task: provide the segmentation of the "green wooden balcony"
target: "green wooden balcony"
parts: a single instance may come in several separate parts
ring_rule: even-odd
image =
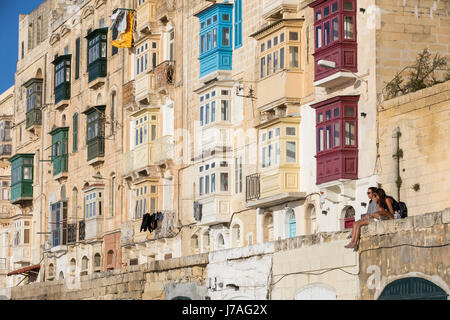
[[[42,124],[42,112],[40,109],[34,108],[36,109],[32,109],[26,112],[26,129],[28,129],[35,126],[41,126]]]
[[[33,164],[34,154],[17,154],[9,159],[11,166],[11,195],[10,202],[13,204],[24,204],[33,201]]]
[[[53,135],[52,136],[52,154],[53,172],[53,176],[58,179],[64,173],[68,173],[68,139],[69,127],[62,127],[56,128],[55,126],[49,134]]]
[[[87,142],[88,150],[88,155],[87,160],[90,161],[96,158],[103,157],[104,157],[105,153],[105,141],[103,137],[99,137],[99,138],[94,139]]]
[[[88,41],[88,50],[87,54],[88,60],[88,82],[90,83],[99,78],[106,77],[107,73],[107,49],[108,45],[107,40],[107,36],[108,28],[100,28],[93,31],[86,36],[86,38]]]

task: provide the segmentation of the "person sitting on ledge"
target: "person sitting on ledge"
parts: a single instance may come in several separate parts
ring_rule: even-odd
[[[394,219],[394,213],[393,204],[391,199],[386,197],[386,194],[384,190],[380,188],[373,190],[371,187],[368,192],[368,197],[372,199],[370,200],[376,202],[378,212],[368,213],[362,220],[357,221],[353,224],[351,241],[344,248],[352,248],[356,251],[358,250],[360,237],[360,230],[361,226],[366,225],[373,221]],[[369,194],[370,192],[373,194]]]

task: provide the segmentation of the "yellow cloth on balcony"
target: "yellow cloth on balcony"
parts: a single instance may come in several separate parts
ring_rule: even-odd
[[[114,46],[118,48],[131,48],[133,45],[133,41],[134,21],[134,13],[133,11],[129,11],[127,15],[127,27],[125,33],[119,35],[120,38],[118,40],[114,40],[110,43]]]

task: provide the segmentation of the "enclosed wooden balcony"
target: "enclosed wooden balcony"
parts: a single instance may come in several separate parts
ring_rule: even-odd
[[[154,32],[157,27],[156,18],[156,4],[157,0],[147,0],[137,8],[137,31],[143,35],[147,35]],[[161,1],[164,2],[166,1]]]
[[[231,215],[231,196],[228,194],[211,194],[202,197],[197,201],[201,204],[202,208],[201,220],[199,221],[199,225],[212,225],[216,224],[229,222]]]
[[[174,159],[174,140],[173,136],[165,136],[156,140],[154,148],[154,155],[153,160],[155,164],[160,164]]]
[[[290,11],[291,12],[295,12],[299,3],[299,0],[263,0],[262,9],[262,14],[263,18],[268,19],[278,19],[282,18],[282,13]]]
[[[14,264],[18,263],[19,264],[24,264],[31,263],[31,246],[30,244],[26,244],[24,245],[19,245],[13,248],[11,263]]]
[[[137,178],[140,174],[149,175],[157,169],[150,168],[154,166],[154,162],[152,156],[154,153],[155,147],[153,143],[148,143],[141,145],[126,153],[122,157],[122,175],[126,178]]]
[[[154,73],[150,72],[145,73],[140,75],[136,77],[135,82],[135,99],[138,104],[145,105],[150,105],[152,95],[154,95],[155,85],[155,77]]]

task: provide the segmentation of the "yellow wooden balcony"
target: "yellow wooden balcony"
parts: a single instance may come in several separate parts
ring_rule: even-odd
[[[152,158],[154,151],[154,143],[147,143],[134,148],[134,149],[124,154],[122,158],[122,174],[125,178],[133,175],[145,170],[149,167],[154,165]]]
[[[155,87],[155,79],[154,74],[150,72],[147,72],[137,77],[136,76],[135,85],[135,99],[138,104],[142,104],[146,105],[150,104],[151,97],[153,91]]]
[[[153,30],[153,29],[157,27],[156,20],[156,0],[147,0],[141,5],[137,8],[137,31],[143,34],[150,34]]]
[[[20,264],[31,263],[31,245],[27,244],[25,245],[20,245],[13,248],[13,252],[11,261],[13,264],[18,263]]]
[[[283,104],[295,103],[299,103],[302,96],[302,92],[301,71],[296,71],[282,70],[263,79],[258,82],[258,95],[257,106],[260,111],[266,111]]]

